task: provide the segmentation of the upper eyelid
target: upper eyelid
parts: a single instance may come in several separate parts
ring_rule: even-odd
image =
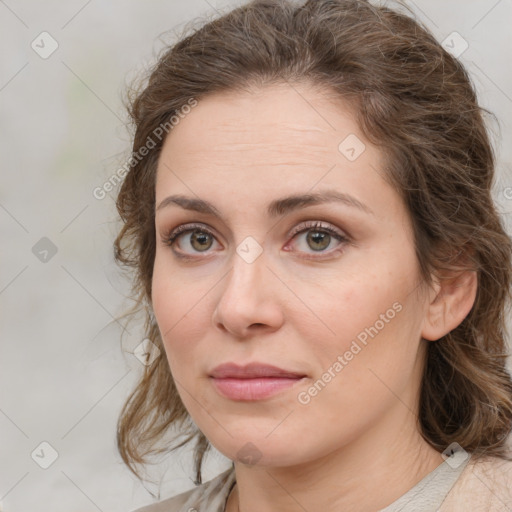
[[[320,221],[317,220],[313,221],[305,221],[301,222],[290,231],[288,236],[294,235],[310,229],[321,229],[333,231],[337,233],[341,236],[348,237],[346,233],[331,223],[326,221]]]
[[[300,222],[296,225],[288,232],[287,236],[292,236],[309,229],[329,229],[336,232],[340,235],[348,238],[350,236],[345,232],[328,221],[316,220],[307,220]],[[203,229],[215,236],[216,230],[207,224],[200,222],[192,222],[178,225],[173,229],[169,231],[167,237],[189,233],[195,229]]]

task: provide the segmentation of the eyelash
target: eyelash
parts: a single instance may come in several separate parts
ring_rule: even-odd
[[[172,248],[178,257],[191,260],[198,258],[195,256],[191,256],[187,254],[179,254],[173,247],[177,239],[180,235],[192,232],[197,229],[215,238],[214,233],[202,224],[193,224],[183,224],[174,229],[167,232],[162,239],[163,244]],[[318,221],[306,221],[293,230],[289,236],[294,238],[299,234],[309,231],[316,231],[329,234],[341,243],[350,243],[350,238],[342,233],[327,225],[327,226]],[[319,254],[326,254],[330,255],[339,248],[328,251],[319,251]],[[321,259],[321,257],[313,256],[306,257],[302,256],[303,259]]]

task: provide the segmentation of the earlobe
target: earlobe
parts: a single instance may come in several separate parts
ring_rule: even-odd
[[[424,320],[421,338],[431,341],[435,341],[441,338],[459,326],[469,313],[475,301],[478,285],[477,271],[472,270],[466,270],[456,274],[455,276],[444,278],[436,287],[437,293],[433,293],[433,298],[428,306]]]

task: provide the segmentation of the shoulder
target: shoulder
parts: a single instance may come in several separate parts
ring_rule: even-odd
[[[232,485],[235,481],[235,473],[232,467],[216,477],[196,487],[182,493],[156,503],[137,509],[131,512],[187,512],[191,509],[201,510],[203,512],[223,512],[225,503]]]
[[[512,461],[510,461],[495,457],[473,455],[444,502],[440,511],[460,512],[470,510],[477,512],[509,512],[512,508]]]

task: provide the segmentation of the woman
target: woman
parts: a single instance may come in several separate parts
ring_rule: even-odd
[[[290,1],[264,0],[249,3],[203,26],[165,51],[144,87],[132,100],[130,111],[135,126],[133,166],[124,181],[116,205],[125,224],[115,242],[117,262],[135,268],[134,293],[146,317],[146,335],[159,358],[149,357],[140,382],[124,406],[118,425],[118,448],[133,473],[149,454],[167,452],[195,439],[196,488],[138,511],[340,511],[499,511],[512,509],[512,462],[506,442],[512,427],[512,380],[506,366],[505,318],[510,304],[512,247],[491,198],[495,159],[472,84],[462,64],[443,49],[423,26],[404,14],[360,0],[311,0],[301,5]],[[211,444],[234,463],[230,469],[202,484],[201,463]],[[175,426],[188,436],[174,445],[163,437]]]

